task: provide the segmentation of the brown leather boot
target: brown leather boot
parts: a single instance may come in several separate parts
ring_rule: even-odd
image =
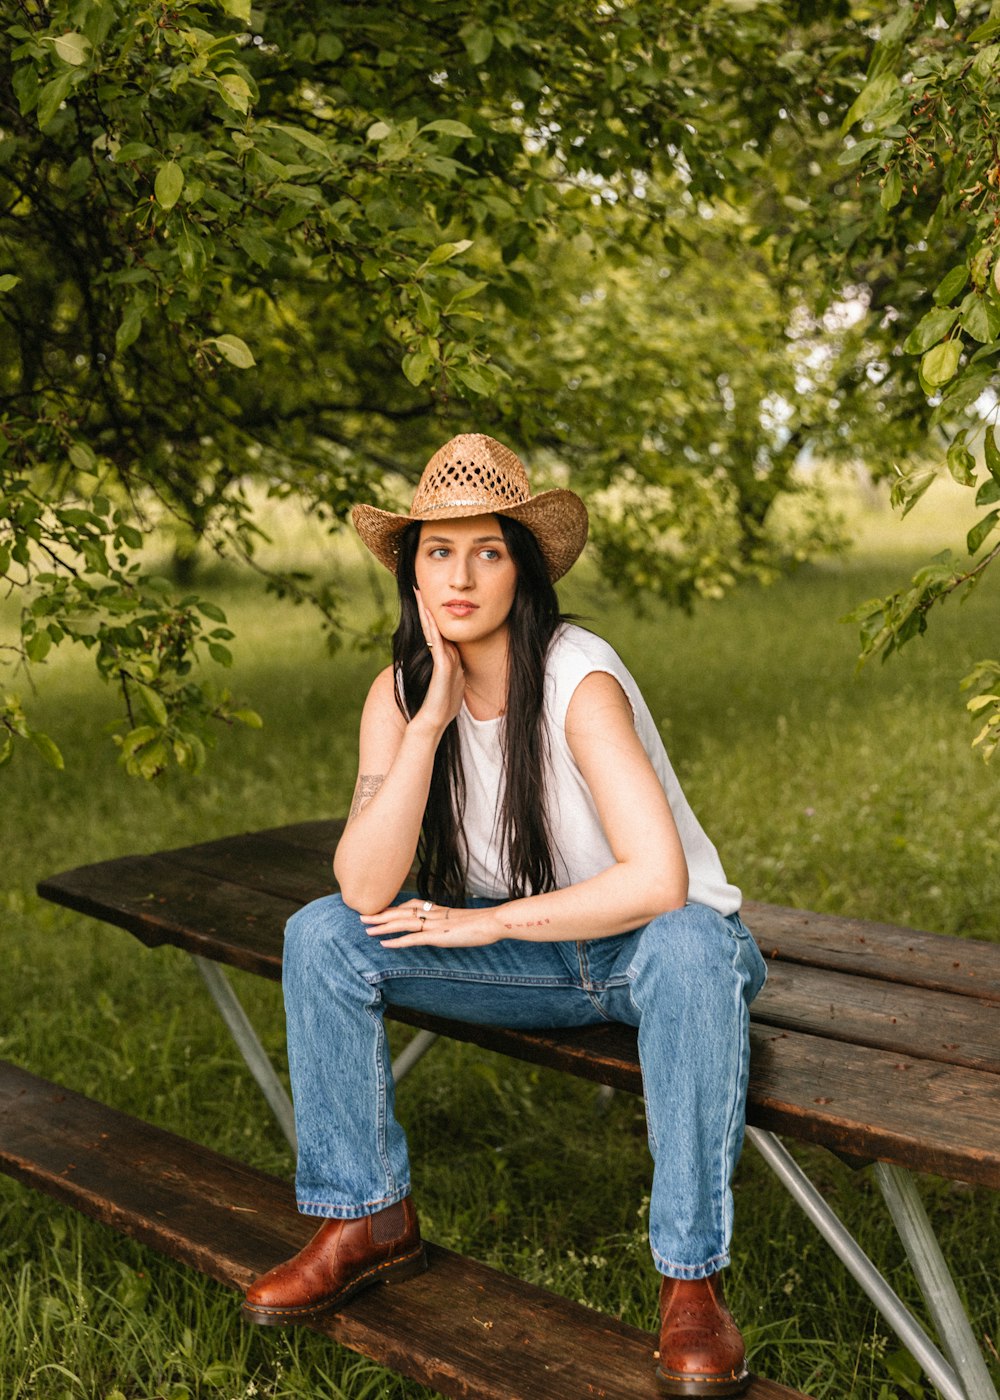
[[[702,1280],[679,1280],[663,1277],[660,1294],[661,1324],[659,1362],[656,1373],[660,1390],[663,1395],[682,1397],[729,1396],[741,1394],[752,1380],[746,1365],[743,1339],[723,1299],[721,1274],[717,1273]]]
[[[427,1263],[413,1202],[409,1197],[372,1215],[350,1220],[327,1219],[300,1253],[266,1273],[249,1287],[241,1312],[243,1317],[257,1324],[279,1326],[311,1320],[336,1309],[363,1290],[379,1282],[397,1282],[425,1271]]]

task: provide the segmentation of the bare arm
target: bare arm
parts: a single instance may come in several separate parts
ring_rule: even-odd
[[[687,898],[688,875],[686,860],[670,807],[658,778],[636,734],[630,704],[616,679],[604,673],[591,673],[576,690],[568,710],[566,732],[571,749],[589,787],[616,862],[600,874],[564,889],[508,902],[491,910],[453,911],[446,920],[437,911],[425,917],[422,927],[408,908],[389,912],[368,924],[371,932],[380,936],[399,934],[398,946],[421,943],[470,946],[507,937],[533,941],[577,940],[612,935],[640,926],[662,912],[682,906]]]
[[[335,853],[334,871],[346,903],[364,914],[384,910],[399,892],[413,863],[428,794],[436,749],[446,727],[461,706],[464,678],[456,649],[441,639],[435,628],[434,670],[425,700],[418,713],[407,722],[396,705],[391,667],[379,674],[369,691],[362,717],[359,746],[359,773],[348,823]]]

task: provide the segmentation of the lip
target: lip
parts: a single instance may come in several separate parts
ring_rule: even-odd
[[[451,600],[443,605],[445,611],[449,612],[454,617],[465,617],[470,616],[473,612],[478,610],[478,605],[469,601],[461,600]]]

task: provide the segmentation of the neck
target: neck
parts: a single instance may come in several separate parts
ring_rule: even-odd
[[[500,636],[459,648],[464,673],[467,704],[471,695],[477,703],[470,704],[469,708],[476,718],[491,718],[504,713],[506,708],[507,693],[508,641],[506,631]],[[490,710],[489,714],[479,713],[485,709]]]

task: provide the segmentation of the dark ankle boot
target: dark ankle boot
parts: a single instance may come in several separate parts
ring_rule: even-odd
[[[723,1299],[721,1275],[717,1273],[701,1280],[680,1280],[664,1277],[660,1293],[661,1332],[657,1378],[661,1394],[680,1397],[713,1396],[727,1397],[740,1394],[748,1387],[751,1378],[746,1365],[743,1339]]]
[[[266,1273],[249,1287],[241,1312],[247,1320],[264,1325],[280,1326],[314,1319],[327,1312],[334,1311],[358,1293],[380,1282],[397,1282],[424,1271],[428,1265],[412,1200],[408,1198],[372,1215],[350,1220],[327,1219],[300,1253]]]

